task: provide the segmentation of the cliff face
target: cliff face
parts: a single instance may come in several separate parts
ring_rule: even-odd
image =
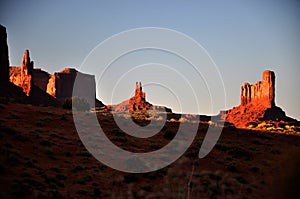
[[[241,103],[240,105],[229,110],[221,113],[221,117],[226,121],[231,123],[238,127],[247,127],[250,123],[264,121],[277,121],[275,122],[284,121],[292,121],[293,119],[286,116],[285,112],[279,107],[275,106],[275,72],[267,70],[263,72],[262,81],[257,82],[251,86],[249,83],[245,83],[241,88]]]
[[[100,107],[105,106],[99,100],[95,100],[96,93],[95,78],[94,76],[78,72],[77,70],[69,68],[65,68],[63,71],[57,72],[52,75],[40,69],[34,69],[32,60],[30,61],[29,51],[25,50],[21,66],[17,67],[14,66],[10,67],[9,78],[12,83],[21,88],[26,95],[31,97],[32,101],[38,104],[52,105],[54,104],[56,105],[63,102],[66,98],[71,98],[73,94],[73,87],[76,78],[79,83],[77,86],[77,91],[76,96],[80,97],[85,98],[91,107],[99,106]],[[41,98],[39,100],[35,98]]]
[[[41,89],[41,90],[45,91],[47,90],[47,86],[50,78],[50,74],[45,71],[44,71],[40,69],[35,69],[31,72],[33,72],[34,80],[33,78],[34,85]]]
[[[1,25],[0,26],[0,84],[8,84],[9,80],[9,61],[8,52],[7,37],[6,28]]]
[[[65,69],[50,76],[49,83],[48,81],[46,92],[55,98],[60,101],[62,101],[68,98],[72,97],[73,93],[73,89],[75,81],[75,78],[78,83],[76,85],[76,91],[74,94],[75,95],[79,97],[85,98],[92,108],[93,107],[95,106],[94,102],[96,97],[96,90],[95,79],[94,75],[85,74],[77,71],[77,70],[70,68],[65,68]],[[96,106],[100,104],[98,102],[96,99]]]
[[[21,88],[15,85],[9,81],[9,57],[8,52],[7,37],[6,28],[1,25],[0,26],[0,96],[3,97],[13,98],[19,102],[23,102],[28,103],[27,98],[25,94],[23,93]]]

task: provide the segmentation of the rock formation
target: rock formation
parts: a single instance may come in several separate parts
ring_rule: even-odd
[[[0,84],[7,84],[9,81],[9,65],[8,52],[7,37],[6,28],[1,25],[0,26]]]
[[[100,101],[95,98],[96,93],[95,78],[93,75],[83,74],[74,69],[68,68],[65,69],[52,75],[40,69],[34,69],[32,60],[30,62],[29,50],[25,50],[21,65],[20,67],[12,66],[10,67],[10,71],[9,78],[11,82],[20,87],[26,95],[31,97],[32,101],[36,104],[53,105],[62,104],[65,99],[72,97],[73,92],[73,88],[76,77],[81,84],[78,87],[78,91],[77,96],[81,96],[87,100],[91,107],[97,106],[101,107],[104,106]],[[35,98],[41,98],[39,100]]]
[[[74,94],[74,96],[85,98],[90,105],[92,107],[99,106],[103,106],[103,105],[100,101],[96,100],[96,90],[95,79],[94,75],[85,74],[77,71],[76,69],[70,68],[65,68],[65,69],[59,72],[57,72],[50,76],[49,83],[48,81],[46,92],[48,93],[55,98],[60,101],[63,101],[68,98],[71,98],[73,94],[73,89],[75,81],[79,83],[76,84],[76,90]],[[96,104],[95,106],[94,102],[94,100]]]
[[[245,83],[241,88],[241,104],[227,111],[221,111],[220,115],[225,121],[233,124],[237,127],[247,127],[251,123],[258,123],[262,121],[277,121],[275,122],[285,121],[290,122],[295,120],[286,116],[285,112],[279,107],[275,106],[275,72],[267,70],[263,72],[262,81],[257,82],[251,86],[249,83]]]
[[[9,59],[8,52],[7,37],[6,28],[1,25],[0,26],[0,95],[1,99],[2,97],[7,99],[12,98],[17,101],[27,103],[28,101],[26,95],[23,93],[21,88],[17,86],[10,82],[9,81]]]
[[[244,83],[244,84],[241,88],[241,105],[244,106],[251,103],[262,104],[267,107],[270,107],[275,106],[275,75],[273,71],[266,70],[265,72],[264,70],[262,77],[262,81],[256,82],[255,84],[251,85],[248,83]]]
[[[47,90],[47,86],[50,78],[51,76],[48,72],[44,71],[43,70],[39,68],[35,68],[32,72],[33,72],[34,80],[33,78],[34,85],[41,89],[41,90],[45,91]]]
[[[146,110],[150,110],[148,109],[159,111],[168,112],[172,112],[171,109],[163,106],[159,106],[153,105],[150,103],[146,101],[146,93],[142,91],[142,86],[141,82],[136,82],[135,95],[128,100],[126,100],[117,105],[112,105],[105,107],[108,109],[110,109],[114,111],[127,111],[132,112]]]
[[[148,110],[152,105],[148,102],[146,100],[146,96],[145,92],[142,91],[142,87],[141,82],[136,82],[135,95],[131,98],[129,99],[129,103],[128,107],[129,111],[144,110]]]
[[[22,60],[22,63],[20,68],[16,67],[12,67],[10,71],[10,81],[16,85],[22,88],[24,93],[28,96],[30,95],[31,88],[33,84],[33,63],[34,62],[30,61],[29,50],[25,50]]]

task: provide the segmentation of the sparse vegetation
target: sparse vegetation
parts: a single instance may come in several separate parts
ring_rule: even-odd
[[[73,98],[69,98],[65,100],[63,104],[63,108],[66,109],[71,110],[73,108],[78,111],[86,111],[90,110],[90,106],[88,102],[83,98],[75,97],[71,97]]]
[[[290,146],[299,149],[299,139],[295,136],[275,135],[267,130],[253,128],[252,130],[228,129],[224,127],[222,135],[210,154],[203,159],[198,159],[198,154],[208,126],[208,123],[201,123],[193,143],[181,157],[169,166],[154,172],[139,174],[131,174],[114,170],[92,158],[90,153],[85,149],[74,127],[69,124],[72,120],[71,112],[62,109],[56,110],[47,107],[38,109],[33,106],[28,111],[32,112],[32,118],[23,118],[23,113],[16,111],[15,115],[19,116],[20,120],[31,121],[22,127],[19,123],[10,122],[11,116],[4,117],[0,121],[0,145],[1,162],[0,169],[1,179],[7,187],[9,195],[13,198],[27,197],[48,198],[145,198],[244,198],[256,198],[264,194],[272,179],[271,175],[279,158],[283,157]],[[101,120],[107,137],[117,145],[129,151],[145,152],[158,150],[163,147],[173,139],[180,122],[167,122],[160,132],[151,138],[143,139],[134,139],[123,132],[115,125],[111,116],[100,114]],[[125,163],[129,167],[139,165],[150,166],[146,163],[140,161],[143,159],[136,158]],[[298,130],[297,126],[291,124],[280,126],[281,132]],[[192,173],[191,165],[195,162],[195,167]],[[101,150],[101,143],[94,148]],[[38,121],[42,123],[39,127],[35,126]],[[63,114],[67,117],[61,120]],[[86,113],[80,114],[89,117]],[[3,111],[7,111],[6,105]]]
[[[232,172],[238,172],[239,171],[238,164],[234,161],[230,161],[232,162],[229,162],[225,165],[226,169],[227,169]]]

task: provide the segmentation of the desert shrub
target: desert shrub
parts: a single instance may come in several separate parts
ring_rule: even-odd
[[[101,190],[100,192],[99,188],[94,188],[93,192],[95,197],[99,197],[101,194]]]
[[[235,176],[234,178],[239,182],[243,184],[247,184],[248,183],[246,179],[242,176]]]
[[[77,181],[77,183],[83,185],[87,182],[92,181],[92,177],[89,175],[85,175],[87,176],[80,177]]]
[[[168,140],[172,140],[175,136],[176,133],[170,130],[166,130],[166,131],[163,136],[164,138]]]
[[[12,186],[13,193],[13,197],[16,198],[21,198],[25,196],[30,194],[31,191],[29,186],[24,184],[25,183],[19,182],[15,182]]]
[[[294,131],[297,130],[297,127],[293,125],[285,125],[284,128],[288,130]]]
[[[36,123],[36,126],[41,127],[45,124],[44,123],[43,121],[39,119]]]
[[[76,156],[89,157],[93,156],[86,150],[84,151],[80,151],[76,152]]]
[[[68,178],[63,174],[57,174],[56,177],[58,180],[64,180]]]
[[[148,184],[143,186],[142,185],[142,189],[148,192],[152,192],[153,190],[152,186]]]
[[[44,179],[45,184],[49,185],[47,186],[51,188],[56,188],[57,186],[62,187],[64,187],[64,183],[60,181],[60,179],[56,177],[50,176],[45,174],[45,175],[42,176]]]
[[[184,123],[182,122],[186,122],[189,121],[185,118],[182,118],[182,117],[177,121]]]
[[[83,189],[79,190],[76,192],[76,193],[80,195],[87,195],[89,193],[85,190],[81,190]]]
[[[10,100],[6,97],[0,97],[0,104],[7,104],[9,101]]]
[[[51,143],[47,140],[43,140],[39,143],[43,146],[49,146],[47,147],[51,146]]]
[[[28,177],[32,177],[31,176],[28,172],[25,171],[21,173],[20,176],[24,178]]]
[[[50,190],[48,194],[48,198],[51,199],[63,199],[64,197],[60,194],[61,193],[56,190]]]
[[[252,167],[250,170],[256,173],[257,173],[261,170],[257,167]]]
[[[111,139],[113,142],[119,142],[123,143],[127,142],[127,138],[124,136],[116,136]]]
[[[231,148],[228,152],[229,156],[230,155],[234,158],[246,158],[244,159],[249,160],[253,159],[253,155],[249,152],[242,148],[238,147],[235,147]]]
[[[82,166],[78,165],[76,166],[72,169],[73,174],[74,173],[75,173],[79,171],[83,171],[84,170]]]
[[[233,162],[230,162],[225,165],[226,169],[227,169],[232,172],[238,172],[239,168],[238,170],[238,166],[236,162],[232,161]]]
[[[68,109],[71,110],[72,108],[72,104],[73,106],[73,108],[78,111],[88,111],[90,109],[90,105],[89,104],[86,100],[87,99],[77,97],[73,97],[71,98],[67,98],[63,103],[63,107],[64,109]]]
[[[266,130],[269,131],[276,131],[277,129],[275,127],[271,126],[272,127],[267,127]]]
[[[130,174],[125,175],[124,178],[125,183],[129,183],[136,182],[138,180],[136,174],[128,173]]]
[[[29,138],[23,135],[23,134],[19,134],[15,136],[16,139],[22,142],[30,141],[29,140]]]
[[[13,153],[8,153],[7,155],[7,159],[10,164],[14,166],[18,164],[20,162],[18,157],[17,154]]]
[[[12,128],[3,126],[0,125],[0,131],[3,132],[13,135],[19,134],[20,132]]]
[[[0,174],[6,173],[5,172],[5,166],[4,168],[3,164],[0,163]]]
[[[228,146],[228,145],[220,143],[217,143],[215,146],[215,148],[221,151],[226,151],[231,148]],[[202,142],[201,143],[202,145]]]

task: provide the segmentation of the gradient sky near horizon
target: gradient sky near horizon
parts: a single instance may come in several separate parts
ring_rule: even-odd
[[[300,51],[300,2],[295,0],[253,0],[245,1],[233,0],[223,1],[219,0],[205,1],[143,1],[139,0],[125,1],[23,1],[12,0],[0,3],[0,24],[7,27],[10,65],[20,65],[24,50],[29,49],[36,68],[41,68],[51,73],[61,70],[66,67],[79,68],[91,51],[101,42],[115,34],[134,28],[149,27],[159,27],[172,29],[186,34],[202,45],[210,55],[218,67],[224,83],[226,94],[226,104],[218,105],[218,109],[228,109],[240,103],[240,86],[245,82],[254,83],[261,80],[262,72],[267,69],[275,71],[276,77],[276,104],[286,111],[287,115],[300,120],[300,93],[298,88],[300,81],[299,75]],[[143,87],[147,94],[147,98],[151,103],[169,106],[176,112],[180,110],[177,103],[172,101],[172,96],[161,89],[155,89],[150,85]],[[150,71],[146,72],[140,71],[138,79],[131,79],[123,82],[120,92],[114,102],[119,102],[132,95],[135,81],[141,81],[146,84],[151,81]],[[173,86],[179,88],[178,96],[188,96],[188,89],[184,89],[176,76],[166,75]],[[105,103],[110,103],[108,87],[101,91],[97,90],[98,97]],[[219,110],[211,111],[205,108],[210,99],[202,99],[204,105],[199,113],[206,114],[217,114]],[[148,52],[145,63],[151,63],[151,56],[158,57],[157,52]],[[176,59],[162,53],[158,56],[164,56],[171,60],[167,63],[175,63]],[[118,71],[122,65],[121,59],[119,64],[116,64],[111,72]],[[191,106],[182,111],[194,113],[194,107]],[[138,53],[130,57],[133,59],[142,56]],[[184,71],[183,65],[174,68]]]

